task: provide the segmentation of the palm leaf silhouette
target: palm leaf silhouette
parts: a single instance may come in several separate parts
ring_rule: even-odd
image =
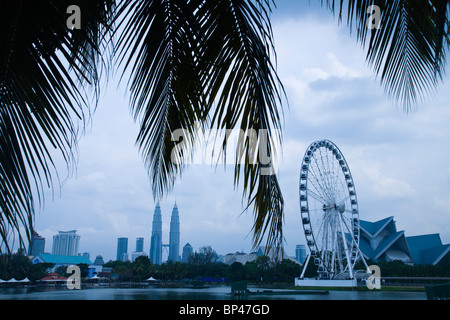
[[[18,235],[20,244],[24,245],[23,227],[27,239],[32,235],[35,206],[35,197],[42,201],[42,189],[53,185],[53,179],[56,173],[53,160],[55,148],[69,164],[72,160],[72,153],[79,135],[79,120],[85,120],[88,112],[88,94],[82,88],[85,83],[96,84],[100,67],[99,51],[104,45],[104,32],[108,31],[111,25],[113,1],[42,1],[20,0],[18,1],[3,1],[0,16],[2,30],[0,61],[0,186],[0,206],[1,210],[0,235],[6,249],[10,249],[8,238],[10,232]],[[83,28],[79,30],[69,30],[66,25],[67,9],[71,4],[77,4],[84,8]]]

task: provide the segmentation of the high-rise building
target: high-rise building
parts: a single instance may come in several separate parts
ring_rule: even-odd
[[[78,254],[80,236],[76,234],[76,230],[68,231],[67,232],[59,231],[58,235],[53,236],[53,243],[52,254],[54,255],[77,256]]]
[[[133,262],[139,257],[144,256],[148,256],[143,252],[132,252],[131,255],[131,262]]]
[[[182,258],[182,262],[188,262],[188,260],[189,256],[193,254],[193,247],[188,243],[183,247]]]
[[[136,241],[136,250],[134,251],[139,252],[143,252],[144,250],[143,251],[144,245],[144,238],[137,238]]]
[[[180,254],[179,256],[180,248],[180,225],[178,208],[176,202],[175,204],[172,213],[170,226],[169,243],[169,255],[168,260],[173,260],[171,261],[176,262],[180,261]]]
[[[123,238],[118,238],[117,251],[117,253],[116,260],[123,261],[129,260],[128,259],[128,238],[127,238],[121,237]]]
[[[150,251],[149,256],[150,260],[153,264],[160,265],[162,262],[162,218],[161,209],[158,201],[154,211],[152,228],[151,241]]]
[[[306,246],[304,245],[296,245],[295,254],[295,258],[300,264],[304,264],[306,257]]]
[[[137,238],[136,241],[136,249],[135,251],[131,253],[131,262],[134,262],[138,257],[142,256],[146,256],[147,255],[143,252],[144,244],[144,238]]]
[[[29,245],[28,254],[30,256],[36,256],[40,254],[44,253],[45,249],[45,238],[41,236],[36,232],[34,232],[33,236]]]

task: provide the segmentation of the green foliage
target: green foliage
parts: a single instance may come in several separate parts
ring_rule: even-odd
[[[53,267],[53,264],[43,263],[45,264],[33,264],[24,253],[24,251],[20,250],[16,253],[12,254],[6,254],[0,255],[0,279],[7,280],[14,278],[17,280],[21,280],[27,277],[30,281],[34,281],[40,279],[45,276],[47,270]]]
[[[391,277],[450,277],[450,270],[444,260],[436,266],[430,265],[407,265],[400,261],[393,261],[391,262],[380,262],[375,264],[379,266],[382,272],[382,276]]]
[[[163,281],[186,281],[207,278],[211,278],[219,280],[226,279],[229,281],[237,281],[244,280],[257,283],[288,282],[292,282],[294,278],[299,276],[301,271],[301,265],[287,259],[275,264],[270,262],[270,259],[266,256],[257,257],[254,261],[248,262],[244,265],[238,262],[228,265],[217,261],[217,254],[209,247],[204,247],[199,252],[192,255],[187,263],[169,261],[159,265],[153,265],[147,257],[140,257],[133,262],[111,261],[103,266],[113,268],[113,272],[119,275],[119,281],[142,281],[150,277]]]

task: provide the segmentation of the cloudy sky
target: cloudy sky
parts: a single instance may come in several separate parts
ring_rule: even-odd
[[[330,139],[341,149],[352,171],[358,197],[361,219],[373,221],[394,215],[399,230],[405,230],[407,236],[439,232],[444,243],[450,243],[450,153],[447,148],[450,134],[450,83],[447,78],[434,96],[412,113],[407,114],[386,97],[374,74],[366,64],[364,51],[345,25],[339,26],[335,18],[313,0],[310,6],[307,1],[293,1],[279,0],[272,20],[278,57],[278,70],[289,99],[289,107],[285,111],[283,154],[279,168],[279,177],[285,200],[285,226],[286,250],[289,255],[294,255],[295,245],[305,243],[299,216],[298,188],[300,164],[306,149],[314,140]],[[129,237],[129,252],[134,251],[136,237],[145,237],[144,250],[149,251],[152,218],[155,205],[146,171],[135,143],[138,129],[130,115],[125,85],[117,86],[115,81],[111,81],[103,93],[98,107],[79,144],[77,169],[54,194],[48,193],[44,209],[36,215],[36,230],[46,238],[46,251],[51,252],[53,235],[59,231],[76,230],[81,237],[80,252],[90,252],[92,260],[100,253],[106,261],[115,258],[118,237]],[[170,216],[175,200],[179,207],[181,226],[181,246],[189,242],[196,250],[208,244],[220,254],[251,249],[252,213],[242,214],[241,192],[233,188],[233,170],[215,169],[207,165],[192,165],[177,183],[174,192],[161,201],[163,220],[163,242],[168,244]],[[65,179],[65,166],[60,164],[61,180]]]

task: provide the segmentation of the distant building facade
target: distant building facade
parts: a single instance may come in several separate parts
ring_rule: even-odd
[[[129,260],[128,259],[128,238],[122,237],[123,238],[118,238],[117,247],[117,251],[116,260],[123,261]]]
[[[142,256],[146,256],[146,254],[144,252],[144,238],[137,238],[136,241],[136,249],[135,251],[131,253],[131,262],[134,262],[138,257]]]
[[[432,234],[406,237],[404,231],[398,231],[393,217],[389,217],[376,222],[360,221],[360,249],[366,259],[371,259],[376,262],[381,261],[391,261],[398,260],[411,265],[436,265],[446,257],[450,257],[450,244],[443,245],[439,234]]]
[[[236,262],[240,263],[244,265],[248,262],[253,262],[259,257],[264,256],[268,256],[270,265],[275,265],[275,264],[284,260],[290,260],[298,264],[299,262],[295,259],[287,256],[283,248],[281,247],[270,247],[260,246],[257,251],[247,254],[243,252],[230,253],[225,256],[224,261],[225,264],[231,265]]]
[[[144,252],[140,252],[134,251],[136,252],[132,252],[131,255],[131,262],[133,262],[139,257],[143,256],[147,256]]]
[[[193,247],[188,243],[183,247],[182,256],[182,260],[180,261],[187,263],[189,258],[193,253]]]
[[[136,250],[134,251],[139,252],[144,252],[144,238],[137,238],[136,241]]]
[[[159,201],[156,206],[154,211],[152,227],[151,240],[149,256],[150,260],[153,264],[160,265],[162,262],[162,216]]]
[[[105,263],[103,257],[101,255],[97,255],[96,258],[93,263],[94,265],[103,266]]]
[[[180,224],[178,208],[176,202],[175,204],[172,213],[170,225],[169,244],[169,255],[168,260],[172,260],[174,262],[179,262],[180,260]]]
[[[30,256],[36,256],[45,252],[45,238],[41,236],[36,232],[34,232],[31,241],[29,245],[28,254]]]
[[[295,257],[296,261],[303,265],[306,259],[306,246],[304,245],[296,245],[295,252]]]
[[[52,253],[53,255],[70,256],[78,256],[80,236],[76,234],[76,230],[71,231],[59,231],[58,235],[53,236],[53,244]]]

